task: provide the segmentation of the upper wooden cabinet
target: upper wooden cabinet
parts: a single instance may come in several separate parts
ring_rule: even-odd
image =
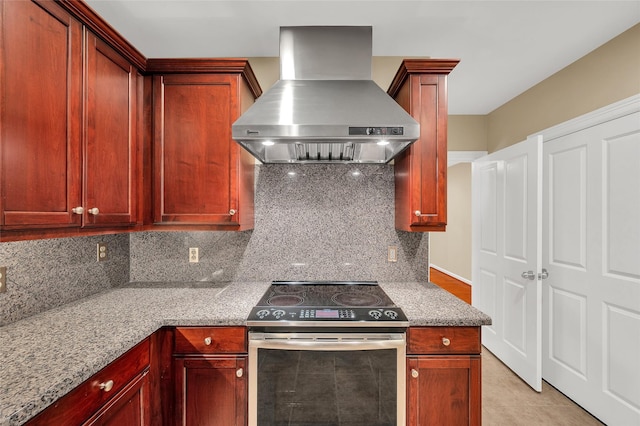
[[[1,177],[0,226],[2,239],[38,238],[44,236],[66,235],[81,228],[126,226],[136,224],[137,184],[137,122],[136,69],[121,56],[84,28],[81,23],[55,2],[5,1],[2,5],[2,64],[0,70],[1,79],[2,124],[0,162]]]
[[[73,213],[72,209],[81,205],[82,158],[81,154],[82,106],[82,24],[54,2],[4,1],[2,13],[1,68],[0,74],[2,107],[1,112],[2,133],[0,166],[1,170],[0,225],[2,230],[50,227],[80,227],[82,217]]]
[[[120,55],[91,33],[87,33],[84,138],[84,189],[83,193],[84,219],[84,226],[134,225],[136,221],[137,205],[137,165],[138,157],[136,131],[137,98],[136,93],[136,69]]]
[[[189,59],[163,60],[149,60],[147,70],[153,72],[153,224],[158,225],[178,225],[180,229],[191,226],[207,229],[244,230],[254,228],[254,158],[231,138],[231,125],[254,101],[261,92],[259,86],[247,61],[233,59],[225,60]]]
[[[457,64],[458,60],[428,59],[430,60],[404,60],[391,85],[388,92],[410,115],[420,123],[420,138],[394,160],[395,178],[395,225],[398,230],[413,232],[445,231],[447,216],[447,189],[446,184],[447,162],[447,76]]]

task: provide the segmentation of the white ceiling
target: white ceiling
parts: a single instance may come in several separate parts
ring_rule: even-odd
[[[457,58],[462,60],[449,77],[449,110],[451,114],[487,114],[519,94],[613,38],[640,21],[640,0],[560,1],[536,1],[514,0],[490,1],[439,1],[293,0],[285,1],[263,0],[208,0],[190,1],[168,0],[85,0],[89,5],[147,57],[278,57],[280,26],[321,25],[365,25],[373,27],[373,56]]]

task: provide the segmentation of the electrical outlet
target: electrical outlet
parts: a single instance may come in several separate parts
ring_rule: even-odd
[[[0,267],[0,293],[6,292],[6,267]]]
[[[100,262],[104,261],[108,259],[108,252],[106,243],[98,243],[97,246],[97,261]]]
[[[198,263],[199,261],[199,250],[196,246],[196,248],[189,248],[189,262],[192,263]]]
[[[388,246],[388,262],[397,262],[398,257],[397,246]]]

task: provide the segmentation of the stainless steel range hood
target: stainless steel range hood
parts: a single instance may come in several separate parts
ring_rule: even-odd
[[[263,163],[304,163],[308,162],[387,163],[419,137],[419,124],[408,114],[371,79],[372,27],[280,27],[280,80],[256,101],[232,126],[232,137]]]

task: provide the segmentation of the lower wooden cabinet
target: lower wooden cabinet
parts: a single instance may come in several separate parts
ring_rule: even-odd
[[[480,397],[480,356],[435,356],[412,356],[407,358],[408,384],[408,390],[407,411],[408,425],[423,426],[429,425],[440,426],[445,425],[454,426],[481,425]]]
[[[146,339],[133,348],[67,394],[27,423],[29,425],[53,425],[57,426],[70,425],[125,425],[129,426],[150,425],[149,408],[149,380],[150,350],[149,339]]]
[[[480,327],[411,327],[408,332],[407,357],[407,425],[414,426],[441,425],[454,426],[477,426],[481,424],[481,360]]]
[[[216,425],[225,426],[236,425],[241,426],[247,423],[247,403],[246,356],[191,356],[189,357],[177,357],[174,362],[175,376],[175,395],[176,425]]]
[[[243,426],[247,424],[248,396],[246,372],[247,364],[247,340],[245,327],[176,327],[174,334],[174,353],[173,360],[174,382],[174,402],[175,424],[179,425],[236,426]]]
[[[149,425],[153,424],[149,420],[148,406],[149,380],[148,370],[147,370],[134,379],[120,392],[115,396],[93,416],[84,425],[118,426],[123,425]]]

